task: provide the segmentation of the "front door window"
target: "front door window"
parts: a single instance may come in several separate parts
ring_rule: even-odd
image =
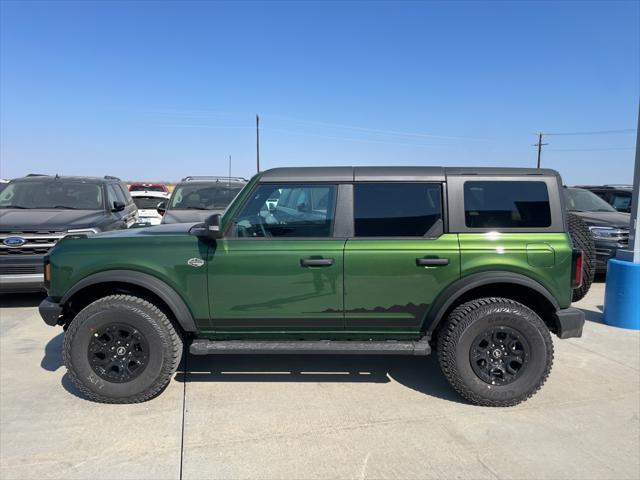
[[[336,185],[287,185],[265,184],[259,186],[244,207],[234,222],[232,236],[243,238],[275,238],[286,237],[309,238],[322,238],[331,236],[335,206],[336,190]]]

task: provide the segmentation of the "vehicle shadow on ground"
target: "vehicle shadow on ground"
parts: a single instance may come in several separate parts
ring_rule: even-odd
[[[42,292],[41,293],[35,292],[37,293],[6,293],[0,294],[0,308],[6,308],[37,307],[46,296],[46,293]]]
[[[592,310],[581,308],[579,309],[584,312],[585,316],[585,320],[596,323],[603,323],[602,316],[603,318],[603,305],[597,305],[596,308],[598,310]]]
[[[59,333],[46,344],[44,351],[44,355],[41,361],[41,368],[50,372],[54,372],[64,367],[63,355],[62,354],[64,337],[64,333]],[[68,373],[65,373],[61,380],[61,384],[66,391],[80,398],[84,398],[83,396],[73,383]]]
[[[464,402],[445,380],[439,368],[435,354],[428,357],[394,356],[303,355],[223,355],[197,356],[186,354],[181,363],[175,377],[178,382],[207,382],[211,383],[232,382],[293,382],[340,383],[388,383],[394,380],[403,385],[423,394],[459,403]],[[41,368],[52,373],[64,366],[62,351],[64,334],[60,333],[49,341],[45,347]],[[84,398],[66,372],[61,381],[63,388],[73,395]]]
[[[427,395],[460,403],[461,399],[445,380],[438,366],[435,354],[428,357],[394,356],[301,355],[224,355],[196,356],[186,353],[174,378],[179,382],[296,382],[339,383],[388,383],[394,380],[401,384]],[[52,373],[64,366],[62,354],[64,334],[60,333],[49,341],[45,347],[41,368]],[[66,372],[61,381],[63,388],[73,395],[84,398],[70,378]]]
[[[450,401],[461,403],[462,399],[448,384],[439,368],[436,355],[425,357],[406,356],[344,355],[233,355],[187,356],[175,378],[180,382],[266,382],[359,383],[388,383],[393,380],[420,393]]]
[[[602,323],[603,311],[603,305],[597,305],[594,309],[578,308],[585,313],[585,320],[596,323]],[[594,283],[606,283],[606,275],[603,273],[596,273],[594,279]]]

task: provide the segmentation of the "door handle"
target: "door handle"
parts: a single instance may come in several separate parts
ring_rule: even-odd
[[[334,264],[334,258],[306,258],[304,259],[300,259],[300,267],[325,267],[330,266]]]
[[[419,266],[445,266],[449,264],[449,259],[445,258],[416,258],[416,265]]]

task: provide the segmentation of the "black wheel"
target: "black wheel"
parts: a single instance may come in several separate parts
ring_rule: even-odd
[[[128,295],[112,295],[100,299],[85,307],[71,322],[65,334],[63,349],[63,358],[71,379],[85,397],[93,401],[109,403],[135,403],[149,400],[161,392],[169,382],[181,359],[183,344],[172,323],[160,309],[146,300]]]
[[[548,328],[536,313],[516,301],[502,298],[483,298],[460,305],[449,316],[439,334],[437,346],[440,366],[446,378],[457,392],[472,403],[484,406],[513,406],[531,397],[545,382],[551,369],[553,358],[553,344]]]
[[[576,302],[580,300],[587,294],[594,279],[596,267],[596,252],[593,237],[586,223],[578,216],[568,212],[567,219],[569,232],[572,242],[574,248],[582,250],[583,254],[583,281],[582,286],[572,291],[572,301]]]

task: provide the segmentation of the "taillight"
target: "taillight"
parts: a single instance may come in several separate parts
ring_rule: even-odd
[[[572,282],[571,287],[575,289],[581,287],[583,280],[583,252],[580,250],[573,250],[572,259]]]

